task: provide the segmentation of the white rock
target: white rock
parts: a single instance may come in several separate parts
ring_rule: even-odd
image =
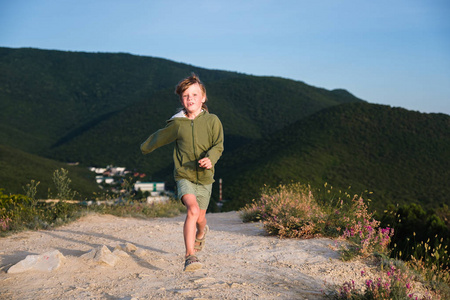
[[[55,250],[39,255],[29,255],[23,260],[9,268],[8,273],[19,273],[32,270],[41,271],[51,271],[57,269],[60,265],[64,257],[60,251]]]
[[[117,248],[115,248],[112,253],[114,255],[118,257],[129,257],[129,255],[124,251]]]
[[[136,255],[140,257],[144,256],[149,254],[147,250],[141,248],[137,248],[137,250],[135,252]]]
[[[201,283],[211,281],[215,281],[215,278],[209,277],[202,277],[204,278],[199,278],[194,280],[194,283]]]
[[[125,245],[119,245],[114,248],[117,249],[130,253],[134,252],[138,249],[135,245],[130,243],[126,243]]]
[[[93,260],[93,261],[101,264],[105,264],[110,266],[114,266],[117,262],[120,259],[115,255],[104,245],[96,248],[81,256],[82,258],[87,259]]]

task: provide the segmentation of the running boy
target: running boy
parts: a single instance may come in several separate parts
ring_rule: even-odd
[[[168,121],[165,127],[152,134],[141,146],[142,153],[147,154],[160,147],[175,141],[173,156],[174,164],[174,176],[177,186],[178,197],[187,208],[187,214],[183,230],[186,251],[184,271],[191,271],[201,268],[201,264],[196,256],[196,252],[200,251],[204,248],[205,237],[209,229],[207,225],[206,212],[210,199],[212,186],[214,179],[214,167],[223,152],[223,130],[221,122],[217,116],[209,113],[206,104],[207,99],[205,87],[196,74],[184,79],[177,85],[175,92],[178,95],[183,108]]]

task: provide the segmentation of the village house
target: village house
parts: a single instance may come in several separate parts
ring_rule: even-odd
[[[143,182],[137,181],[134,186],[134,190],[137,191],[145,192],[149,192],[150,194],[147,198],[147,203],[152,203],[164,201],[168,201],[170,198],[166,194],[165,187],[165,183],[163,182]]]

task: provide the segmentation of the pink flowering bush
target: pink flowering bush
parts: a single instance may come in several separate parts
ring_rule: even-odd
[[[7,231],[9,228],[9,224],[11,221],[12,220],[8,217],[1,217],[0,220],[0,231]]]
[[[411,276],[404,272],[392,265],[387,272],[383,273],[380,277],[373,279],[365,279],[365,286],[361,289],[356,288],[354,281],[345,282],[339,289],[336,294],[336,299],[371,299],[375,300],[394,299],[412,299],[416,300],[441,299],[438,295],[427,291],[424,295],[417,295],[413,292],[414,286],[414,282]],[[361,271],[361,276],[365,277],[365,272]]]
[[[353,200],[352,211],[352,215],[343,217],[343,219],[346,224],[344,231],[341,237],[350,243],[349,247],[342,248],[343,259],[350,259],[354,256],[359,256],[366,257],[374,253],[383,254],[388,255],[390,250],[389,245],[394,232],[393,228],[379,228],[380,222],[373,218],[373,213],[369,213],[367,210],[367,206],[362,198],[355,196]]]

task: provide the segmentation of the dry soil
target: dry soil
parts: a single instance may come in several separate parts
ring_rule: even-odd
[[[304,240],[294,239],[281,239],[271,236],[267,236],[260,223],[243,223],[237,212],[206,214],[211,231],[207,235],[205,249],[197,255],[205,268],[192,272],[183,272],[184,248],[182,230],[185,214],[172,218],[140,219],[115,217],[108,215],[88,215],[73,223],[52,230],[28,231],[0,239],[0,299],[323,299],[331,287],[353,279],[359,286],[363,286],[362,269],[368,275],[376,272],[376,268],[365,261],[342,262],[337,251],[331,249],[337,244],[333,239],[321,238]],[[7,273],[8,268],[31,255],[42,254],[52,250],[59,250],[65,257],[58,269],[49,272],[31,271],[15,274]],[[130,252],[113,266],[88,261],[80,256],[105,244],[110,250],[127,243],[135,245],[138,251]]]

